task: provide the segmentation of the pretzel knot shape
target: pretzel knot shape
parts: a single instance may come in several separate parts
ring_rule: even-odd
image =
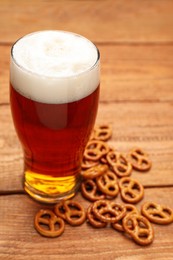
[[[100,192],[97,187],[96,182],[95,184],[94,180],[89,179],[82,182],[81,187],[81,191],[83,196],[87,199],[91,201],[98,201],[96,200],[104,199],[105,197],[105,195]]]
[[[93,227],[100,228],[106,227],[107,223],[105,222],[100,221],[94,214],[93,212],[92,205],[93,207],[92,203],[88,208],[87,213],[87,218],[89,222]]]
[[[89,160],[83,157],[83,160],[81,166],[82,170],[85,170],[95,166],[99,164],[99,163],[100,162],[96,161]]]
[[[56,216],[51,210],[46,210],[42,209],[36,214],[34,224],[37,231],[42,235],[48,237],[57,237],[61,235],[64,232],[65,226],[63,219],[60,219],[62,218]]]
[[[108,170],[108,166],[105,164],[106,165],[100,164],[98,165],[93,167],[82,172],[82,175],[84,179],[94,179],[103,174]]]
[[[108,153],[109,149],[109,147],[106,142],[96,140],[93,140],[89,141],[85,149],[84,154],[84,158],[88,159],[89,160],[97,161],[103,156]]]
[[[84,209],[81,204],[75,201],[71,200],[66,200],[68,201],[63,201],[55,205],[55,206],[54,210],[56,215],[61,217],[65,219],[70,225],[75,226],[81,225],[85,220],[86,218],[86,214]]]
[[[121,196],[123,200],[129,203],[136,203],[142,199],[144,195],[144,189],[142,185],[136,180],[129,177],[124,177],[120,179],[119,184]]]
[[[118,196],[117,195],[119,191],[119,188],[116,175],[112,172],[111,171],[107,171],[107,172],[100,176],[96,178],[96,182],[98,186],[99,189],[105,194],[112,197]]]
[[[153,202],[148,202],[144,203],[141,209],[142,214],[152,222],[158,224],[168,224],[173,222],[173,210],[167,206],[163,206]]]
[[[99,200],[95,202],[94,203],[92,208],[94,214],[100,221],[108,223],[112,223],[116,222],[124,217],[126,212],[126,208],[122,205],[114,202],[112,202],[105,200]]]
[[[141,149],[139,148],[135,148],[129,152],[128,157],[128,158],[134,169],[135,169],[139,171],[146,171],[150,169],[152,165],[152,163],[150,159],[149,158],[148,154]]]
[[[125,218],[127,214],[131,214],[131,213],[135,214],[139,214],[138,209],[132,204],[124,204],[124,205],[126,209],[126,213]],[[125,231],[123,227],[122,220],[124,219],[120,219],[118,222],[114,223],[111,224],[112,227],[117,230],[123,232]]]
[[[151,244],[154,238],[154,232],[151,224],[147,218],[138,214],[129,213],[123,220],[123,227],[125,231],[128,234],[133,238],[135,242],[141,245],[146,245]]]
[[[106,156],[108,162],[112,167],[113,171],[115,172],[117,176],[121,178],[122,177],[129,176],[131,174],[132,170],[132,166],[131,164],[122,153],[116,152],[118,151],[112,150],[114,151],[109,151],[107,155]]]
[[[110,139],[112,135],[112,129],[110,125],[99,125],[101,126],[96,126],[94,130],[93,136],[93,140],[94,139],[102,141],[106,141]]]

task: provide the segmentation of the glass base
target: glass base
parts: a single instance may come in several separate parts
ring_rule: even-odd
[[[81,179],[80,175],[76,176],[61,177],[54,177],[31,172],[26,170],[25,174],[24,183],[24,190],[35,200],[39,202],[45,203],[52,204],[56,203],[63,199],[67,199],[71,198],[75,195],[78,190],[80,185]]]

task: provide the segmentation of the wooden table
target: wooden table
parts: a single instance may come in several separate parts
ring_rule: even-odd
[[[137,205],[138,209],[144,201],[150,200],[173,207],[173,57],[173,1],[167,0],[121,0],[109,1],[104,0],[62,1],[55,0],[49,1],[33,0],[27,1],[13,0],[9,1],[1,0],[0,5],[0,259],[12,260],[76,259],[101,259],[106,260],[123,259],[173,259],[173,224],[165,226],[154,225],[155,235],[154,241],[150,246],[144,247],[138,245],[122,234],[113,230],[109,227],[101,230],[94,229],[86,223],[79,227],[71,227],[67,225],[64,233],[60,238],[50,239],[42,237],[36,232],[33,226],[34,214],[43,206],[33,201],[23,192],[22,183],[23,154],[13,126],[9,103],[9,66],[10,48],[13,42],[23,35],[37,30],[50,29],[58,29],[72,31],[83,35],[95,42],[100,50],[102,67],[101,74],[101,92],[97,123],[110,123],[113,128],[113,136],[110,144],[121,151],[126,152],[136,145],[148,151],[153,163],[152,169],[147,173],[133,172],[133,177],[139,180],[145,187],[145,198]],[[78,194],[75,198],[86,207],[90,204]],[[119,196],[116,201],[121,201]]]

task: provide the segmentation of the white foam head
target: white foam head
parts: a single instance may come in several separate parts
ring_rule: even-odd
[[[63,103],[72,102],[84,98],[93,92],[99,84],[100,77],[99,64],[99,54],[98,50],[94,44],[85,38],[76,34],[62,31],[40,31],[25,36],[17,41],[12,47],[12,51],[10,69],[10,81],[14,88],[22,95],[33,100],[45,103]]]

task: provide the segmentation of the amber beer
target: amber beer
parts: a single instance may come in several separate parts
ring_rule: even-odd
[[[80,177],[81,163],[84,149],[87,142],[95,121],[97,111],[99,95],[99,54],[98,50],[93,43],[83,37],[72,33],[60,31],[41,31],[25,36],[20,39],[13,45],[11,55],[10,80],[10,98],[12,115],[15,127],[24,152],[24,187],[27,193],[35,199],[42,202],[53,203],[63,198],[68,198],[73,196],[78,188],[80,181]]]

